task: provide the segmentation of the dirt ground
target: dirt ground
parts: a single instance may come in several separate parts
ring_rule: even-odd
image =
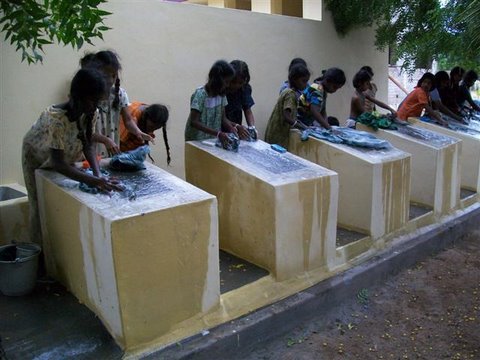
[[[383,285],[375,288],[361,290],[354,299],[348,299],[325,318],[313,320],[285,336],[252,351],[246,359],[293,359],[430,359],[480,359],[480,237],[463,241],[456,246],[418,264],[414,267],[402,272]]]

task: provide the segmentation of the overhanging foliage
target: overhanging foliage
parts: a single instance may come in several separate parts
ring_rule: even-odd
[[[480,13],[480,0],[452,0],[442,3],[438,0],[374,0],[370,1],[358,0],[325,0],[327,9],[331,11],[336,29],[339,34],[343,35],[366,26],[376,26],[376,47],[380,50],[391,48],[396,56],[404,61],[402,66],[409,71],[413,71],[416,67],[426,67],[435,59],[442,65],[446,67],[458,65],[477,69],[480,58],[478,51],[480,44],[480,24],[478,20]]]
[[[92,44],[91,40],[97,38],[103,39],[102,33],[110,28],[105,26],[103,21],[110,13],[97,7],[108,0],[0,0],[0,20],[1,32],[5,34],[5,40],[16,46],[16,50],[22,53],[22,61],[26,60],[30,64],[43,60],[42,54],[44,45],[55,43],[70,45],[74,48],[80,49],[85,42]]]

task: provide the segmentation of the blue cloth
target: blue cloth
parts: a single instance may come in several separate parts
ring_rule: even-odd
[[[333,131],[320,128],[311,128],[303,131],[301,135],[301,141],[307,141],[309,136],[335,143],[340,143],[356,147],[360,147],[374,149],[385,149],[393,147],[388,141],[376,138],[375,136],[367,132],[357,130],[348,128],[339,127],[335,127]]]
[[[240,144],[240,140],[236,134],[232,133],[227,133],[228,139],[228,141],[222,142],[218,137],[215,144],[216,146],[224,149],[229,151],[238,152],[239,144]]]
[[[114,155],[111,159],[109,164],[110,168],[116,171],[135,171],[142,170],[146,168],[144,164],[146,157],[150,152],[149,145],[144,145],[133,150],[118,154]]]
[[[303,141],[307,141],[310,136],[314,137],[315,138],[328,141],[334,143],[343,143],[343,140],[339,137],[335,135],[329,130],[328,130],[316,127],[318,128],[310,128],[303,131],[302,130],[301,139]]]

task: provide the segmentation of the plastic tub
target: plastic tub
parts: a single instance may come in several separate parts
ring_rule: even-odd
[[[20,243],[0,246],[0,292],[8,296],[19,296],[28,294],[34,289],[37,275],[38,259],[41,249],[39,245],[31,243]]]

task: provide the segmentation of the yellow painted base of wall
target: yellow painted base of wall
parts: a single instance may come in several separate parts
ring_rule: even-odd
[[[387,140],[394,146],[412,155],[411,166],[411,186],[410,201],[419,204],[433,208],[435,215],[445,215],[459,206],[460,192],[460,165],[461,141],[455,138],[450,137],[425,129],[408,127],[425,138],[414,137],[398,131],[384,130],[373,131],[370,127],[357,123],[357,129],[374,133],[378,137]]]
[[[77,183],[57,173],[43,170],[37,171],[37,179],[46,261],[49,274],[60,281],[82,302],[97,314],[118,344],[125,349],[137,347],[170,332],[179,323],[217,306],[220,298],[217,204],[213,196],[154,166],[149,165],[143,172],[156,185],[162,184],[162,191],[130,201],[116,194],[112,196],[87,194],[78,189]]]
[[[299,130],[292,130],[290,134],[290,152],[338,173],[339,181],[339,191],[338,222],[340,226],[370,235],[374,240],[403,227],[408,220],[409,214],[410,182],[410,155],[400,150],[394,148],[380,151],[362,149],[311,138],[306,141],[301,141]]]
[[[328,267],[328,262],[335,259],[336,222],[338,187],[337,175],[333,172],[288,153],[281,154],[271,149],[269,144],[259,141],[252,143],[242,141],[238,153],[231,152],[212,146],[212,140],[201,142],[187,142],[185,156],[186,179],[193,184],[216,196],[219,204],[220,246],[223,249],[270,271],[277,280],[281,281],[316,268]]]
[[[0,245],[5,245],[14,242],[30,242],[29,221],[29,206],[27,192],[26,188],[18,184],[6,184],[0,186],[10,188],[24,194],[24,196],[8,200],[0,201]]]

